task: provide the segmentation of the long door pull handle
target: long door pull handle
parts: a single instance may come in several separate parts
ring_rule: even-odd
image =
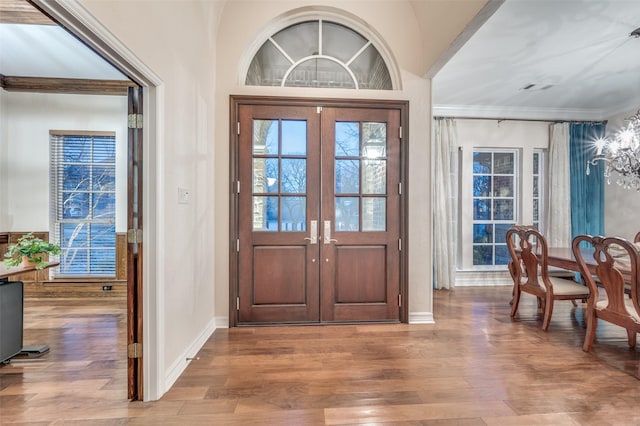
[[[305,237],[304,240],[308,240],[311,244],[317,244],[318,242],[318,225],[317,220],[311,220],[310,223],[310,235],[309,237]]]
[[[329,244],[333,242],[336,243],[337,241],[336,239],[332,239],[331,236],[331,221],[325,219],[324,224],[324,238],[323,243],[325,244]]]

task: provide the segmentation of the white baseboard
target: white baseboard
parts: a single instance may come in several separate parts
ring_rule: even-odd
[[[513,286],[513,281],[508,272],[504,271],[456,271],[456,279],[455,283],[456,287],[477,286]]]
[[[409,312],[409,324],[435,324],[434,318],[432,312]]]
[[[229,320],[228,316],[220,316],[214,318],[215,323],[215,327],[216,329],[221,328],[229,328]]]
[[[195,356],[216,329],[215,323],[215,319],[213,319],[195,340],[178,358],[170,367],[167,371],[165,376],[164,385],[165,389],[159,394],[161,395],[169,390],[184,371],[190,362],[186,358],[191,358]]]

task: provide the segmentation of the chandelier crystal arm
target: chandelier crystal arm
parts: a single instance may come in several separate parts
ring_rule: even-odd
[[[627,127],[619,131],[612,137],[602,139],[596,142],[597,150],[597,155],[591,159],[587,161],[586,173],[590,174],[590,165],[595,165],[599,162],[603,162],[605,166],[604,176],[607,178],[607,183],[610,183],[612,172],[617,174],[616,183],[621,186],[627,189],[635,189],[640,192],[640,109],[636,114],[626,119],[629,123]]]

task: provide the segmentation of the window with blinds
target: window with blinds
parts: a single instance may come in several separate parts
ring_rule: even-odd
[[[115,277],[116,241],[115,216],[116,208],[116,155],[115,132],[92,132],[50,131],[51,150],[51,227],[53,239],[61,245],[60,266],[54,271],[54,275],[60,277]]]

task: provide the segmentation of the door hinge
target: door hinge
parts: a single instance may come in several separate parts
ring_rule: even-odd
[[[143,354],[143,347],[141,343],[132,343],[127,346],[128,359],[129,358],[142,358]]]
[[[240,135],[240,123],[238,120],[237,125],[237,135]]]
[[[128,128],[133,129],[139,129],[143,128],[143,115],[141,114],[128,114]]]
[[[317,114],[320,114],[322,112],[322,108],[324,107],[321,106],[317,106]]]
[[[127,242],[130,244],[141,244],[142,242],[142,229],[129,229],[127,232]]]
[[[240,299],[238,296],[236,299],[236,310],[240,311],[238,310],[240,310]]]
[[[399,128],[399,138],[402,139],[403,139],[403,129],[401,125]]]
[[[399,294],[398,297],[398,306],[401,307],[402,307],[401,298],[401,294]]]
[[[398,250],[401,251],[402,251],[402,239],[399,239],[398,242]]]

